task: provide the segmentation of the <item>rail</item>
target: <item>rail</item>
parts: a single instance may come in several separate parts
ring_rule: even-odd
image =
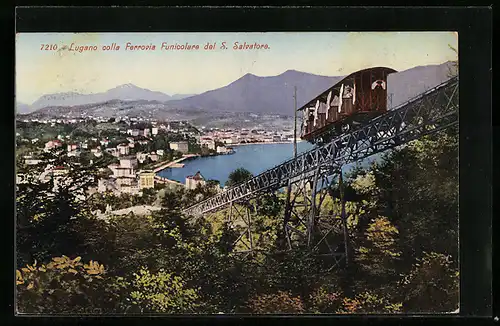
[[[458,123],[458,75],[431,89],[416,96],[408,101],[380,116],[373,119],[367,124],[349,133],[341,135],[328,143],[303,153],[255,176],[195,205],[183,210],[187,215],[196,216],[219,208],[232,202],[257,195],[262,192],[276,190],[287,185],[290,180],[298,178],[304,178],[306,174],[313,173],[318,168],[332,174],[341,166],[406,143],[419,137],[445,129]]]

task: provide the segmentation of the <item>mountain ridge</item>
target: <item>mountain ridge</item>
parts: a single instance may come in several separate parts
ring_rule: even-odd
[[[188,110],[212,112],[222,112],[268,114],[278,114],[293,115],[294,102],[293,98],[294,86],[297,86],[297,108],[301,106],[339,81],[346,76],[322,76],[290,69],[274,76],[257,76],[249,72],[225,86],[203,92],[199,94],[175,94],[171,96],[164,93],[139,87],[131,83],[121,84],[105,92],[90,94],[82,94],[75,92],[48,94],[41,97],[30,107],[31,111],[47,107],[58,110],[62,110],[66,107],[80,106],[87,108],[101,106],[96,104],[103,103],[113,104],[108,101],[115,99],[133,115],[135,105],[145,105],[149,107],[156,103],[159,110]],[[388,85],[391,95],[390,105],[395,106],[446,80],[451,63],[447,62],[441,64],[418,66],[389,75],[388,80]],[[26,103],[17,103],[17,112],[26,111]],[[44,101],[50,105],[42,105]],[[138,107],[137,111],[143,112]]]
[[[81,93],[73,91],[47,94],[43,95],[30,105],[22,102],[16,102],[16,109],[17,113],[24,114],[31,113],[45,107],[70,106],[84,105],[89,104],[105,102],[113,99],[134,101],[135,100],[145,100],[165,102],[174,99],[180,99],[197,94],[175,94],[171,96],[165,93],[158,91],[153,91],[146,88],[142,88],[131,83],[125,83],[110,89],[104,92],[92,93]]]

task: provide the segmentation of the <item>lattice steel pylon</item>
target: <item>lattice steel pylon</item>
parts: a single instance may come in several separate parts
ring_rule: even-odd
[[[347,218],[345,212],[345,202],[343,196],[342,169],[334,171],[327,169],[322,169],[318,167],[314,174],[291,181],[288,191],[284,217],[284,232],[289,250],[295,246],[300,246],[306,243],[312,253],[325,258],[333,263],[332,267],[337,265],[344,259],[348,258],[348,241]],[[336,211],[324,204],[327,197],[334,199],[332,195],[332,186],[336,183],[335,176],[339,176],[339,187],[341,191],[341,204],[340,211]]]
[[[230,188],[221,193],[188,208],[183,212],[189,216],[200,216],[212,211],[220,210],[232,203],[247,202],[263,193],[274,192],[282,188],[287,188],[287,198],[283,225],[289,248],[301,238],[313,251],[317,250],[320,255],[323,250],[333,257],[346,257],[348,242],[345,212],[324,212],[322,204],[335,177],[339,175],[341,168],[345,165],[409,142],[423,136],[454,126],[458,124],[458,77],[454,77],[406,102],[353,131],[342,135],[323,145],[317,147]],[[331,233],[343,235],[336,245],[329,242]],[[247,235],[251,233],[251,224],[248,218],[249,223]]]

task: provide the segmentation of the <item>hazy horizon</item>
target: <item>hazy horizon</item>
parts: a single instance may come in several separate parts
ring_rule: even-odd
[[[16,35],[16,102],[30,105],[43,95],[74,92],[82,94],[101,93],[121,85],[130,84],[153,91],[159,91],[169,95],[182,94],[198,94],[225,86],[249,73],[260,77],[277,76],[288,70],[293,70],[323,76],[344,76],[361,69],[373,66],[386,66],[401,71],[418,66],[437,65],[457,59],[457,55],[448,46],[458,47],[458,35],[453,32],[328,32],[314,33],[304,32],[288,33],[60,33],[22,33]],[[42,44],[73,45],[95,44],[99,46],[114,43],[124,45],[128,42],[135,44],[154,44],[158,47],[164,42],[171,44],[203,44],[216,42],[219,47],[222,41],[227,41],[228,50],[190,51],[128,51],[98,51],[94,52],[46,51],[39,50]],[[269,44],[269,50],[235,50],[231,48],[235,41],[251,43]]]

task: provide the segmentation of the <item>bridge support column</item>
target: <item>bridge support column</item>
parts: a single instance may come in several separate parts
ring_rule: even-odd
[[[233,247],[235,252],[251,252],[255,249],[254,245],[252,229],[252,215],[255,210],[249,201],[240,201],[236,202],[231,202],[227,212],[226,221],[230,226],[234,230],[240,235],[237,238],[233,243]]]
[[[345,203],[343,199],[343,188],[340,208],[335,202],[331,192],[331,187],[337,174],[339,178],[339,187],[343,187],[342,172],[317,169],[311,176],[289,184],[286,203],[284,224],[286,240],[290,249],[306,245],[313,254],[324,258],[326,262],[330,262],[332,268],[340,263],[342,259],[347,257],[348,250],[346,245],[348,240],[347,220],[345,210]],[[326,202],[327,196],[332,200]]]

